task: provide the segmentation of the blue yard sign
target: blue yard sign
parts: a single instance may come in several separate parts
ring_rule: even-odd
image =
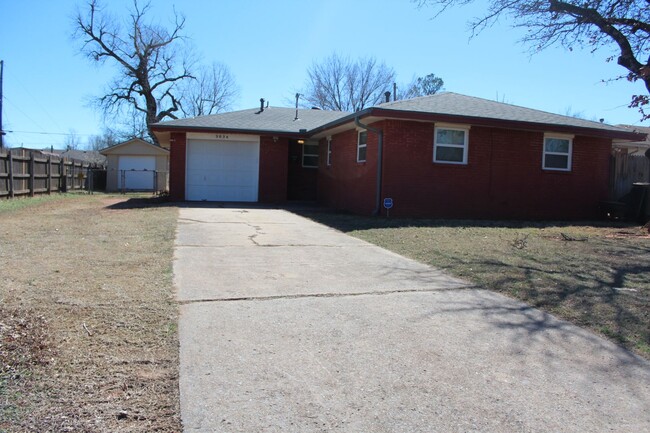
[[[391,198],[384,198],[383,204],[386,209],[391,209],[393,206],[393,199]]]

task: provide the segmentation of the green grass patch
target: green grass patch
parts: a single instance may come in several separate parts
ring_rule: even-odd
[[[50,195],[40,195],[33,197],[16,197],[12,199],[4,198],[0,200],[0,213],[10,212],[22,209],[28,207],[36,206],[55,201],[68,199],[72,197],[78,197],[79,193],[57,193]]]

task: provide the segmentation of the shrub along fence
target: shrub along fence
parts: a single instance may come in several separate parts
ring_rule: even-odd
[[[45,155],[38,151],[23,149],[10,149],[0,152],[0,198],[5,197],[11,198],[24,195],[33,196],[37,194],[49,194],[53,192],[65,192],[75,190],[90,190],[97,189],[98,178],[97,172],[102,171],[103,167],[85,162],[49,155]],[[98,181],[101,182],[101,175]]]

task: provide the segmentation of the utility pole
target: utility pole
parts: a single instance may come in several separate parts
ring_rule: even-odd
[[[3,94],[3,72],[4,64],[3,60],[0,60],[0,149],[4,149],[4,137],[5,133],[2,127],[2,116]]]

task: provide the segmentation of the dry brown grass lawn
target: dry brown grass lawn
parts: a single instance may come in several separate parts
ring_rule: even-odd
[[[0,202],[0,264],[2,283],[0,287],[0,431],[64,432],[122,432],[179,431],[177,310],[172,291],[172,253],[177,211],[174,207],[119,205],[125,198],[118,196],[78,194]]]

